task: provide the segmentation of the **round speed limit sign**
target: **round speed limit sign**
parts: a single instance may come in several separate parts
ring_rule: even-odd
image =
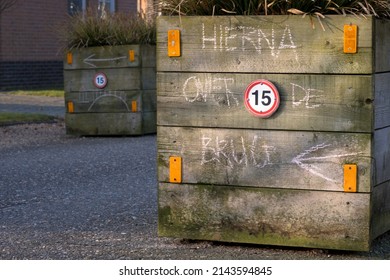
[[[246,107],[249,112],[256,116],[263,118],[267,118],[274,114],[278,108],[280,103],[280,99],[279,94],[277,89],[270,81],[264,80],[257,80],[250,83],[245,92],[244,101]]]
[[[107,77],[104,73],[100,72],[101,73],[97,73],[94,77],[94,84],[97,88],[102,89],[106,87],[107,83],[108,82]]]

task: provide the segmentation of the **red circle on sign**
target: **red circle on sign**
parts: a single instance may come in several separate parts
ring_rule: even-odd
[[[103,72],[98,72],[94,77],[94,84],[97,88],[102,89],[106,87],[107,83],[108,82],[107,77]]]
[[[244,98],[244,102],[246,107],[249,112],[256,116],[263,118],[267,118],[274,114],[279,107],[280,101],[279,93],[276,87],[269,81],[260,79],[250,83],[245,91]]]

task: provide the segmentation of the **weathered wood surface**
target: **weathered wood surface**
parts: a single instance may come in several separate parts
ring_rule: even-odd
[[[142,60],[141,63],[142,68],[156,68],[156,46],[154,45],[139,45],[139,47],[141,55]]]
[[[104,90],[102,91],[93,91],[71,92],[66,94],[65,103],[72,101],[74,105],[74,113],[97,113],[132,112],[132,103],[134,100],[137,104],[137,111],[147,112],[150,111],[156,111],[156,94],[155,90],[121,91],[114,91]]]
[[[390,181],[386,181],[386,182],[374,188],[372,194],[372,198],[371,202],[372,208],[372,220],[371,227],[372,238],[376,238],[390,229]]]
[[[64,74],[65,104],[69,101],[73,102],[74,113],[68,113],[65,118],[68,134],[89,135],[138,135],[156,132],[156,50],[155,46],[145,45],[127,45],[125,46],[111,46],[79,49],[72,52],[73,59],[72,63],[68,65],[66,57],[64,63]],[[96,73],[104,73],[107,77],[107,85],[102,89],[93,84]],[[129,51],[133,52],[135,61],[131,61]],[[134,112],[132,101],[136,101],[136,111]]]
[[[156,69],[152,67],[148,67],[146,68],[112,68],[93,70],[80,70],[64,71],[65,85],[66,92],[91,90],[92,91],[113,90],[138,90],[136,89],[149,90],[156,89]],[[101,72],[105,74],[108,81],[107,86],[103,89],[97,88],[94,84],[94,78],[96,74]]]
[[[64,58],[64,70],[90,69],[123,68],[155,67],[156,63],[156,49],[154,45],[123,45],[121,46],[104,46],[94,47],[75,49],[70,52],[73,58],[71,64],[67,64],[67,57]],[[130,55],[129,51],[133,51],[134,55],[134,60],[130,61]]]
[[[72,64],[67,64],[67,60],[66,56],[64,62],[64,69],[93,69],[97,68],[101,69],[108,68],[117,68],[140,67],[142,57],[140,51],[140,45],[126,45],[124,46],[102,46],[96,47],[82,48],[71,51],[73,58]],[[134,61],[130,61],[129,56],[129,52],[130,50],[134,51]]]
[[[158,71],[225,72],[270,73],[309,73],[370,74],[374,72],[374,57],[373,42],[375,37],[374,28],[375,19],[371,17],[366,18],[353,16],[329,16],[321,20],[326,31],[323,31],[318,21],[314,20],[315,28],[312,28],[309,17],[303,18],[299,16],[221,16],[187,17],[159,17],[157,23],[157,49]],[[343,54],[344,37],[343,26],[351,23],[358,25],[358,52],[354,54]],[[181,33],[181,57],[170,58],[167,54],[167,32],[171,29],[179,29]],[[390,61],[382,62],[380,69],[387,72],[390,67]],[[383,24],[383,34],[389,30],[389,24]]]
[[[149,133],[155,133],[156,129],[156,116],[155,112],[148,112],[146,113],[138,112],[136,113],[102,113],[66,114],[65,119],[66,129],[68,134],[79,135],[141,135]]]
[[[141,68],[141,85],[142,89],[147,90],[155,90],[156,88],[156,68],[154,67],[144,67],[146,68]]]
[[[212,73],[165,73],[159,72],[157,81],[159,110],[158,111],[158,125],[182,126],[266,129],[358,132],[373,132],[372,100],[374,99],[372,90],[373,86],[372,76],[366,75],[316,75],[256,74]],[[278,89],[281,100],[280,108],[271,118],[263,119],[254,116],[246,110],[244,103],[244,93],[248,85],[253,81],[258,79],[265,79],[271,81]],[[385,110],[382,110],[389,114],[389,109]],[[384,118],[388,114],[383,114]],[[386,121],[382,120],[378,124]]]
[[[370,195],[359,193],[326,192],[261,188],[252,188],[224,186],[176,184],[159,183],[159,213],[158,230],[160,236],[165,236],[192,239],[212,240],[259,244],[267,244],[289,246],[314,247],[343,250],[368,251],[371,243],[369,232],[370,222]]]
[[[159,235],[183,238],[353,250],[368,250],[372,239],[390,229],[390,94],[390,35],[390,22],[376,19],[351,16],[327,16],[322,21],[325,32],[316,19],[312,29],[309,17],[293,16],[227,16],[223,17],[159,17],[157,24],[157,86],[158,126],[157,131],[159,198]],[[243,98],[246,87],[255,79],[267,79],[275,84],[281,96],[281,103],[277,112],[267,120],[254,117],[246,110]],[[358,27],[357,54],[343,54],[343,26],[355,23]],[[343,186],[343,164],[353,163],[358,165],[357,193],[345,193]],[[181,57],[167,57],[167,32],[178,28],[181,32]],[[182,156],[182,184],[169,184],[169,156]]]
[[[136,90],[140,89],[147,90],[156,90],[156,68],[114,68],[116,69],[92,70],[80,70],[64,71],[64,79],[65,83],[64,86],[65,92],[93,91],[114,90]],[[103,89],[97,88],[94,83],[94,76],[99,73],[104,73],[107,77],[107,86]]]
[[[152,89],[154,90],[143,90],[142,93],[142,99],[138,109],[139,111],[148,112],[155,112],[156,114],[157,108],[157,104],[156,89]]]
[[[163,182],[169,182],[169,156],[182,156],[182,183],[262,187],[271,188],[304,189],[344,192],[343,183],[343,165],[347,163],[356,163],[358,167],[358,192],[371,192],[371,134],[366,134],[318,132],[284,131],[205,128],[166,127],[158,126],[157,130],[158,154],[158,181]]]
[[[389,37],[390,31],[390,22],[387,20],[376,20],[375,23],[375,72],[377,73],[386,72],[390,72],[390,35]]]
[[[383,73],[379,74],[375,74],[374,79],[375,83],[374,84],[375,94],[373,111],[375,116],[375,128],[378,129],[390,126],[390,73]],[[390,57],[390,52],[389,50],[389,54],[383,58]],[[390,50],[390,45],[388,49]],[[390,35],[390,30],[389,33]]]
[[[372,139],[373,147],[373,155],[374,159],[372,169],[375,176],[375,180],[374,185],[380,184],[386,181],[390,181],[390,127],[389,127],[378,130],[376,130],[373,136],[373,141]],[[389,202],[390,204],[390,199]]]
[[[64,88],[66,93],[73,92],[92,91],[115,90],[142,90],[141,76],[141,72],[139,68],[108,68],[103,70],[102,69],[90,70],[80,70],[64,71]],[[105,74],[107,78],[107,86],[103,89],[97,88],[94,84],[94,78],[96,74],[101,72]]]
[[[152,134],[156,133],[156,126],[157,128],[156,122],[157,118],[156,113],[156,111],[153,111],[149,112],[142,112],[142,116],[143,120],[142,124],[143,134]]]

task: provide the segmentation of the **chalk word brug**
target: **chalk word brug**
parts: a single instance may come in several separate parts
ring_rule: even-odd
[[[204,23],[202,23],[202,48],[205,49],[209,45],[216,51],[224,52],[241,51],[243,52],[255,50],[257,53],[262,54],[264,50],[270,50],[266,53],[271,54],[274,58],[278,58],[283,51],[292,50],[297,61],[298,61],[297,49],[297,45],[295,44],[292,32],[289,26],[287,25],[279,30],[275,31],[275,28],[265,31],[261,28],[248,26],[227,26],[214,24],[211,32],[207,32]]]
[[[214,136],[216,137],[211,137],[203,135],[201,139],[202,153],[201,165],[204,165],[212,163],[216,163],[233,168],[239,166],[262,168],[273,164],[271,159],[274,152],[275,154],[275,147],[267,144],[259,136],[254,136],[250,139],[245,139],[241,136],[236,138],[224,137]]]

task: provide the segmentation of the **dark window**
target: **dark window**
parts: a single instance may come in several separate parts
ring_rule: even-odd
[[[74,15],[78,13],[82,12],[86,10],[87,3],[87,0],[68,0],[68,11],[69,15]]]
[[[101,18],[105,18],[108,13],[114,13],[115,11],[115,0],[99,0],[98,3],[98,11],[99,15]]]

